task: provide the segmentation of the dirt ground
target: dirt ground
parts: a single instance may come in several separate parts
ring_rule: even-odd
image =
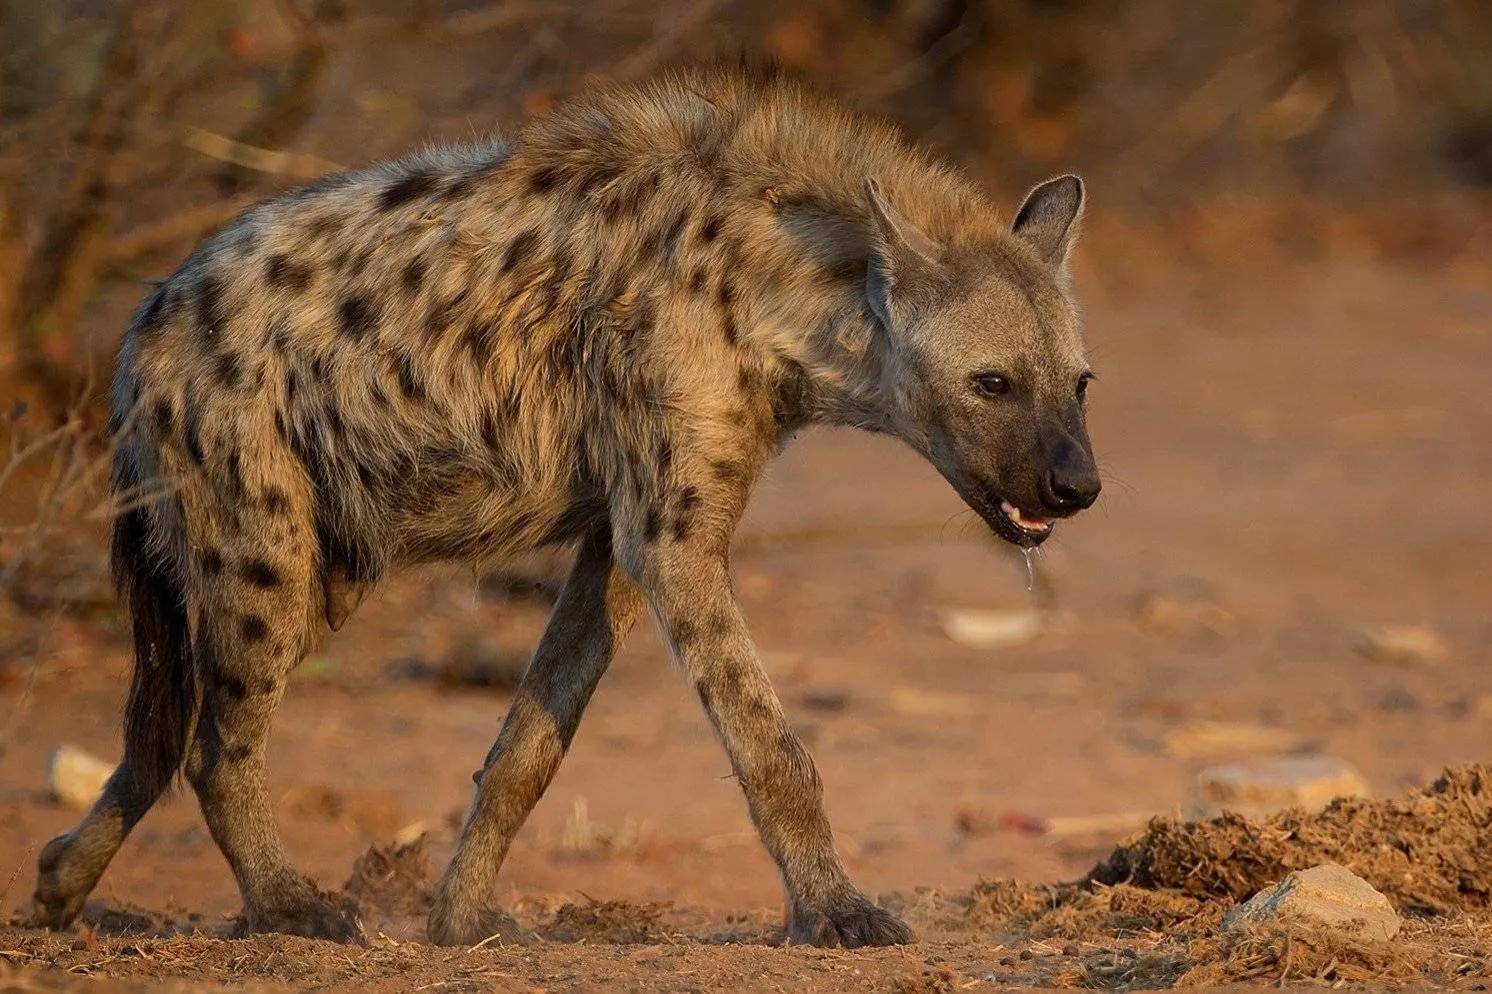
[[[1262,752],[1317,752],[1350,761],[1381,797],[1430,783],[1445,766],[1492,759],[1487,489],[1492,482],[1492,271],[1474,264],[1393,265],[1345,256],[1229,271],[1130,257],[1108,269],[1097,246],[1078,261],[1097,370],[1090,422],[1108,483],[1097,510],[1058,528],[1030,592],[1022,558],[994,544],[933,471],[894,443],[846,432],[805,434],[775,464],[739,534],[735,577],[766,665],[817,760],[847,865],[864,890],[902,908],[921,940],[908,948],[852,952],[781,947],[779,885],[702,713],[651,629],[635,632],[600,688],[564,766],[502,869],[518,930],[477,950],[437,949],[421,943],[420,862],[437,874],[506,704],[505,690],[441,672],[518,665],[544,622],[541,595],[438,570],[389,583],[299,670],[277,724],[270,762],[283,832],[301,867],[326,887],[342,886],[365,849],[427,831],[402,886],[366,889],[367,949],[281,937],[231,938],[238,894],[188,795],[162,803],[135,832],[100,885],[82,928],[56,936],[11,925],[0,932],[0,989],[96,990],[83,976],[113,978],[122,990],[166,992],[225,982],[254,990],[974,990],[1028,984],[1165,985],[1187,975],[1189,946],[1171,944],[1169,969],[1137,968],[1176,919],[1147,912],[1068,939],[976,884],[1010,877],[1032,885],[1079,879],[1152,814],[1186,811],[1201,767]],[[0,911],[25,913],[39,846],[79,816],[46,796],[47,755],[61,742],[113,757],[127,654],[117,618],[58,616],[39,656],[14,656],[0,693]],[[1403,943],[1429,943],[1442,954],[1432,971],[1315,971],[1325,981],[1485,985],[1489,967],[1485,908],[1408,923]],[[1018,611],[1040,608],[1043,628],[1026,643],[975,649],[945,633],[949,610]],[[1384,624],[1427,626],[1446,647],[1434,658],[1368,658],[1359,633]],[[1324,962],[1276,957],[1244,980],[1305,979]],[[374,858],[362,871],[379,879],[410,868]],[[1196,943],[1210,942],[1206,915],[1192,920]]]

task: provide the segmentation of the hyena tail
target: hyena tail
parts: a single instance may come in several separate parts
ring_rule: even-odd
[[[124,718],[124,764],[141,793],[152,797],[166,789],[182,765],[192,732],[197,694],[185,595],[180,575],[161,555],[161,545],[152,534],[157,523],[144,503],[139,472],[128,451],[122,448],[115,458],[114,493],[128,508],[116,517],[112,533],[111,568],[122,607],[133,617],[135,660]]]

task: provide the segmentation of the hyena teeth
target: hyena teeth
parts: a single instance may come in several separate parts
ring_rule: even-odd
[[[1048,530],[1052,524],[1047,520],[1034,515],[1026,515],[1010,502],[1002,500],[1001,509],[1014,523],[1028,531],[1038,532]]]

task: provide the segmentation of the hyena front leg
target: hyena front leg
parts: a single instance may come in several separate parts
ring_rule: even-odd
[[[728,578],[728,535],[719,530],[722,522],[735,520],[736,514],[697,501],[698,489],[687,488],[696,498],[684,502],[698,525],[690,528],[687,522],[656,532],[645,525],[628,543],[626,559],[660,623],[673,652],[688,674],[727,752],[761,838],[780,869],[790,901],[789,941],[816,945],[853,947],[907,943],[915,937],[905,924],[861,894],[851,882],[838,857],[823,803],[821,782],[810,756],[792,729],[760,663]],[[738,495],[717,495],[723,505],[740,506]],[[626,516],[646,523],[647,510]]]
[[[497,874],[511,841],[554,776],[573,737],[582,713],[617,646],[640,612],[641,600],[633,584],[613,565],[609,528],[582,541],[577,558],[496,740],[475,779],[476,796],[452,859],[438,886],[427,924],[428,935],[436,944],[473,944],[495,933],[503,917],[496,900]]]

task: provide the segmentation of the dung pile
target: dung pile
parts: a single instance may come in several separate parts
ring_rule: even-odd
[[[1044,959],[1041,981],[1054,986],[1105,988],[1192,986],[1247,981],[1450,985],[1492,970],[1492,767],[1468,766],[1448,770],[1430,786],[1393,800],[1341,799],[1317,814],[1293,809],[1258,821],[1231,814],[1200,823],[1160,817],[1077,882],[1045,887],[1000,880],[977,885],[966,904],[969,919],[987,928],[1007,930],[1036,947],[1063,951]],[[1238,903],[1291,872],[1330,862],[1344,865],[1386,895],[1405,920],[1402,932],[1390,941],[1357,940],[1331,928],[1264,923],[1224,931],[1222,917]]]
[[[410,843],[372,846],[356,859],[343,891],[357,906],[364,915],[408,915],[423,914],[429,905],[428,876],[428,861],[425,836],[421,835]]]
[[[1329,861],[1345,866],[1388,896],[1402,914],[1437,914],[1485,908],[1492,904],[1492,768],[1468,766],[1449,770],[1427,788],[1393,799],[1341,798],[1315,814],[1292,808],[1257,822],[1232,813],[1204,822],[1190,823],[1171,818],[1156,818],[1142,835],[1123,846],[1090,872],[1085,881],[1100,884],[1128,883],[1148,889],[1174,889],[1193,896],[1244,899],[1292,871]]]

